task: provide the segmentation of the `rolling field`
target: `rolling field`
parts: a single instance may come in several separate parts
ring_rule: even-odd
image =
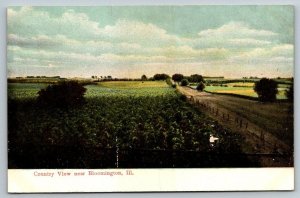
[[[171,88],[162,82],[124,82],[100,83],[96,85],[86,85],[87,91],[85,96],[86,104],[73,108],[61,109],[50,107],[40,107],[35,101],[37,91],[45,85],[35,84],[9,84],[8,116],[9,162],[9,168],[87,168],[144,167],[148,168],[161,167],[239,167],[259,165],[244,156],[235,156],[234,159],[220,156],[218,152],[233,153],[241,153],[244,141],[242,136],[232,133],[190,105]],[[218,137],[219,141],[212,148],[209,141],[210,136]],[[116,158],[120,159],[117,165]]]

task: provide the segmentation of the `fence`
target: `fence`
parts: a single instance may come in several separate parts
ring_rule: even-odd
[[[234,127],[235,130],[238,131],[242,132],[244,134],[249,135],[257,140],[257,144],[254,146],[263,150],[274,153],[291,152],[289,147],[286,145],[277,141],[272,137],[264,130],[253,124],[248,122],[247,119],[244,118],[236,114],[225,109],[221,108],[214,104],[210,102],[206,101],[202,101],[192,96],[187,96],[187,98],[190,103],[194,104],[203,111],[203,110],[225,124],[229,124]],[[270,139],[274,140],[275,141],[269,141]]]

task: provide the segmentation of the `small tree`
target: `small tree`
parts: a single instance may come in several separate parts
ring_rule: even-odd
[[[181,86],[185,86],[189,85],[189,81],[186,79],[182,79],[181,82]]]
[[[37,100],[40,104],[49,106],[53,106],[62,108],[66,108],[72,106],[79,105],[84,103],[84,94],[86,90],[83,86],[76,81],[64,81],[57,84],[47,86],[45,89],[41,89],[38,93],[38,97]]]
[[[185,77],[181,74],[175,74],[172,76],[172,80],[176,81],[174,82],[178,82],[183,81],[181,80]]]
[[[199,91],[203,91],[205,87],[205,84],[202,82],[201,82],[197,85],[196,89]]]
[[[168,78],[167,77],[166,82],[169,86],[172,86],[172,82],[170,78]]]
[[[285,94],[287,97],[289,101],[293,101],[294,99],[294,84],[293,84],[288,88],[290,89],[286,90]]]
[[[142,75],[141,78],[142,81],[147,81],[147,76],[146,75]]]
[[[263,78],[261,80],[256,82],[254,87],[254,91],[258,94],[259,100],[265,102],[269,101],[271,102],[276,100],[276,94],[278,93],[277,86],[277,82],[271,79]]]

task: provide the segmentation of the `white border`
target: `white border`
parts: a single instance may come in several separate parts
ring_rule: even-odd
[[[123,169],[40,169],[34,170],[8,169],[8,192],[15,193],[66,192],[154,192],[161,191],[165,192],[172,191],[255,191],[294,190],[294,168],[225,168],[213,169],[206,168],[202,169],[132,169],[133,176],[125,173],[129,170]],[[105,173],[119,171],[123,175],[102,175]],[[70,173],[70,176],[59,176],[58,172]],[[84,176],[74,176],[74,173],[84,173]],[[46,176],[39,176],[39,173],[50,173]],[[94,173],[102,173],[101,175],[89,174],[90,171]]]
[[[0,15],[0,58],[0,98],[1,96],[0,105],[0,123],[1,129],[0,138],[2,142],[0,152],[1,160],[0,167],[2,179],[0,181],[0,193],[1,197],[9,197],[6,193],[8,188],[6,181],[7,177],[7,145],[6,141],[7,137],[7,103],[6,98],[7,94],[6,85],[6,34],[5,29],[6,19],[5,15],[6,11],[4,10],[7,6],[20,5],[31,5],[56,6],[103,5],[160,5],[164,4],[173,5],[183,4],[188,5],[194,5],[198,4],[207,5],[251,5],[255,4],[259,5],[287,4],[295,6],[296,19],[295,22],[296,23],[295,30],[296,42],[295,51],[298,52],[299,38],[296,36],[299,35],[299,13],[300,1],[298,0],[233,0],[230,1],[222,0],[168,0],[163,2],[160,0],[122,0],[106,0],[102,1],[92,0],[87,0],[83,1],[79,0],[50,0],[0,0],[0,6],[1,10]],[[296,52],[295,61],[295,87],[296,91],[295,98],[295,151],[299,150],[298,142],[299,136],[297,132],[299,128],[298,120],[299,118],[299,112],[296,110],[300,108],[298,103],[299,93],[297,92],[300,82],[298,79],[298,70],[297,65],[299,65],[299,56]],[[257,193],[215,193],[209,194],[205,193],[201,193],[200,197],[253,197],[253,195],[257,196]],[[300,197],[299,192],[296,187],[296,191],[287,193],[265,192],[259,192],[260,196],[281,197]],[[94,194],[85,195],[79,194],[55,194],[54,197],[94,197]],[[192,197],[196,194],[171,194],[165,193],[159,195],[162,197],[187,197]],[[119,196],[131,197],[136,195],[132,194],[102,194],[102,196],[108,197],[121,197]],[[39,194],[36,195],[32,194],[28,197],[49,197],[52,195],[50,194],[43,195]],[[296,151],[295,156],[295,166],[297,170],[299,159]],[[256,175],[258,183],[262,179],[260,175]],[[299,175],[297,171],[295,173],[295,178],[298,179]],[[144,197],[150,195],[142,194],[137,195]],[[18,197],[27,197],[29,196],[18,195]],[[159,194],[155,194],[156,197]]]

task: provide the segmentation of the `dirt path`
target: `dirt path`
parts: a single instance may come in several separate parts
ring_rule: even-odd
[[[275,159],[274,157],[262,158],[260,160],[263,166],[291,166],[293,162],[292,153],[293,146],[281,140],[265,129],[266,127],[258,124],[251,121],[251,117],[259,116],[263,119],[268,120],[271,124],[274,119],[272,115],[277,109],[270,105],[260,106],[257,101],[254,101],[228,96],[217,95],[204,92],[199,92],[191,88],[178,86],[177,89],[183,94],[187,96],[189,102],[194,105],[209,116],[218,121],[219,123],[235,132],[242,134],[245,138],[247,143],[251,147],[245,147],[243,152],[260,155],[278,155],[287,156],[289,157]],[[275,120],[273,124],[276,124]],[[281,118],[275,118],[278,119],[283,119]]]

